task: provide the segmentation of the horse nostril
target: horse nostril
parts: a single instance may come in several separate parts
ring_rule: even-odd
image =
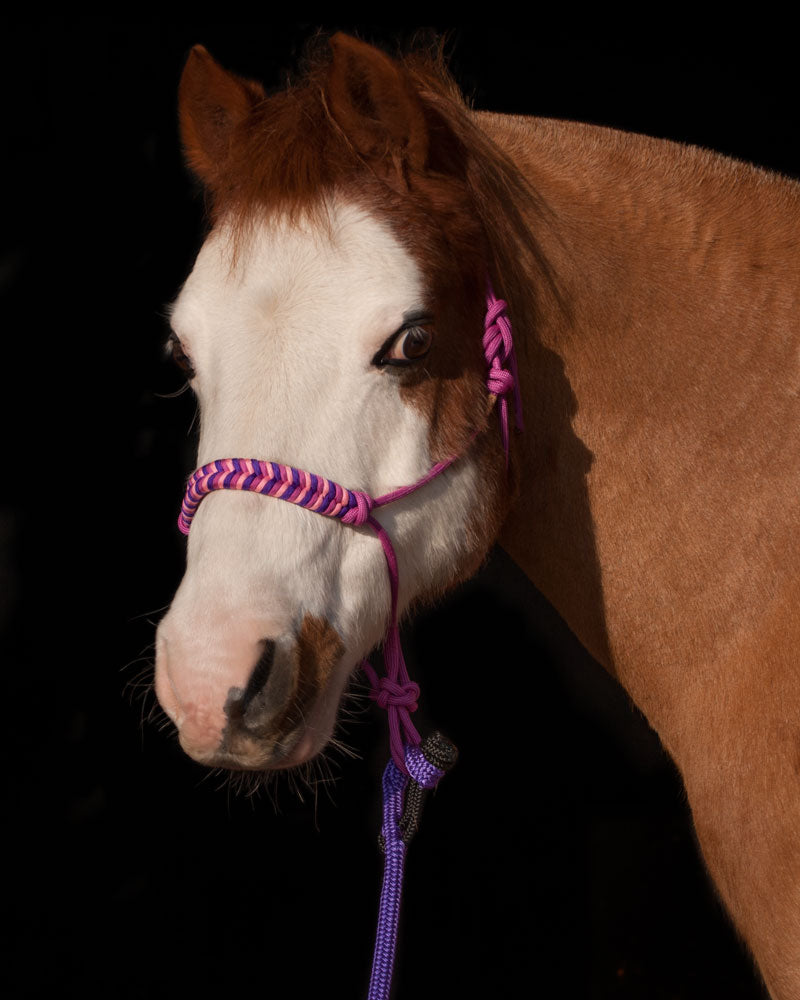
[[[271,639],[262,639],[263,649],[251,675],[243,695],[241,705],[242,711],[246,711],[251,702],[267,683],[274,661],[276,645],[275,641]]]

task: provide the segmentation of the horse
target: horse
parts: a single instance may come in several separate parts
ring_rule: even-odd
[[[186,161],[208,197],[211,230],[171,311],[171,350],[197,395],[201,415],[198,466],[232,455],[275,460],[377,496],[418,481],[439,463],[449,467],[406,498],[372,513],[394,544],[399,569],[398,614],[428,603],[474,573],[497,541],[555,608],[586,649],[619,682],[649,721],[681,773],[704,863],[773,1000],[800,998],[800,573],[800,326],[798,322],[800,189],[795,181],[705,150],[582,124],[472,111],[438,59],[413,54],[400,59],[338,33],[310,64],[303,78],[277,94],[225,70],[199,45],[190,52],[179,86],[179,120]],[[205,497],[189,533],[186,574],[157,632],[155,690],[188,755],[209,766],[258,771],[293,768],[317,756],[333,735],[340,703],[356,666],[384,635],[390,599],[384,557],[372,532],[245,492],[219,490]],[[513,325],[524,432],[510,434],[506,455],[482,349],[487,286],[506,301]]]

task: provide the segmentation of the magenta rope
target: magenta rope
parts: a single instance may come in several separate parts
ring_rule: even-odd
[[[487,298],[487,309],[483,342],[485,355],[489,368],[487,383],[490,392],[500,400],[501,433],[508,467],[509,455],[508,404],[507,393],[514,391],[515,423],[518,431],[523,431],[522,407],[516,360],[514,349],[511,324],[507,314],[507,304],[504,300],[496,298],[490,286]]]

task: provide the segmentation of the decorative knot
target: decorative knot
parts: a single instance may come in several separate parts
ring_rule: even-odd
[[[418,700],[420,693],[420,688],[415,682],[411,681],[401,684],[384,675],[378,682],[377,689],[373,688],[370,692],[370,697],[382,708],[386,710],[390,708],[404,708],[411,713],[418,709]]]
[[[487,329],[495,324],[497,320],[501,315],[505,316],[507,313],[507,301],[496,297],[491,289],[487,298],[487,310],[485,318],[485,329]]]
[[[367,523],[374,505],[374,499],[367,494],[356,490],[350,490],[351,494],[356,502],[356,506],[350,509],[341,519],[342,523],[355,526],[361,526]]]
[[[496,298],[490,284],[487,295],[487,310],[485,318],[485,332],[483,338],[483,346],[488,367],[487,386],[490,393],[499,400],[501,431],[507,466],[509,461],[508,404],[507,395],[513,392],[515,422],[518,430],[523,430],[522,409],[511,323],[507,313],[507,304],[505,300]]]
[[[487,386],[490,392],[496,396],[503,396],[514,389],[515,381],[512,373],[505,369],[499,367],[499,362],[495,361],[498,367],[492,367],[489,372],[487,378]]]
[[[515,384],[514,375],[504,367],[508,363],[513,366],[513,340],[510,322],[506,314],[507,304],[503,299],[495,299],[488,307],[485,320],[485,330],[483,341],[485,356],[489,369],[487,381],[490,392],[496,395],[504,395],[513,389]]]

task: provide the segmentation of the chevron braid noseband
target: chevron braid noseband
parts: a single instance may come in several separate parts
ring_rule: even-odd
[[[383,645],[386,675],[380,678],[366,659],[361,665],[371,684],[370,697],[388,712],[391,757],[383,776],[383,821],[380,841],[385,860],[376,942],[368,1000],[389,1000],[395,951],[405,854],[417,823],[424,789],[433,788],[455,760],[456,749],[436,732],[422,742],[410,716],[417,708],[420,691],[418,685],[410,679],[402,652],[397,621],[399,573],[396,555],[390,538],[372,511],[410,495],[444,472],[460,455],[436,464],[416,482],[375,498],[362,491],[348,489],[325,478],[287,465],[253,459],[221,459],[198,468],[189,479],[178,520],[179,530],[188,535],[194,515],[203,498],[217,489],[248,491],[286,501],[354,527],[368,527],[379,537],[386,559],[391,595],[389,623]],[[521,404],[511,328],[505,300],[497,299],[489,286],[483,343],[488,369],[487,384],[490,394],[500,402],[501,433],[508,467],[509,456],[508,393],[514,393],[516,427],[522,431]]]

